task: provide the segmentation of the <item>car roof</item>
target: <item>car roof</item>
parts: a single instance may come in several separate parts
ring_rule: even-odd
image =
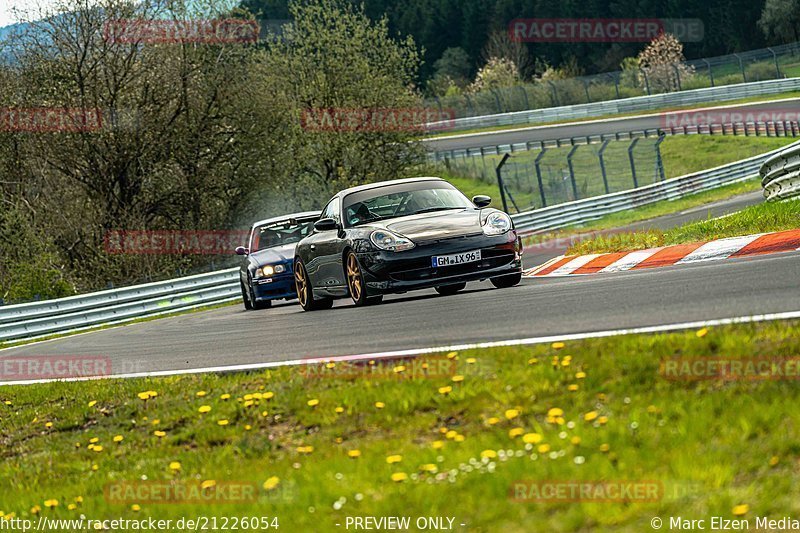
[[[384,187],[386,186],[407,183],[411,183],[425,181],[446,181],[438,177],[416,177],[414,178],[409,178],[370,183],[346,189],[341,191],[338,196],[342,197],[357,192]]]
[[[283,221],[295,218],[303,218],[318,217],[322,213],[319,211],[308,211],[284,215],[263,220],[256,222],[252,225],[252,228]]]

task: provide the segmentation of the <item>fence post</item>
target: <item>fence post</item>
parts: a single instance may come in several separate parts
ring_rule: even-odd
[[[610,73],[609,75],[610,75],[614,83],[615,89],[615,94],[617,99],[620,99],[619,84],[619,75],[614,73]]]
[[[745,72],[742,59],[738,54],[734,53],[732,55],[738,59],[738,61],[741,73],[743,78],[743,82],[746,83],[747,81]]]
[[[647,95],[651,95],[649,81],[646,70],[644,69],[639,69],[642,71],[645,83]]]
[[[587,103],[591,103],[590,95],[589,93],[588,84],[585,79],[580,79],[583,84],[586,97],[586,101]]]
[[[676,79],[677,89],[678,91],[682,91],[680,76],[680,72],[678,68],[677,63],[676,63],[672,65],[674,71],[676,75]]]
[[[527,92],[525,89],[524,85],[520,85],[518,86],[522,93],[524,97],[525,107],[524,109],[527,110],[531,109],[530,106],[528,97]]]
[[[665,136],[662,132],[655,144],[657,172],[658,171],[661,182],[665,181],[665,173],[663,165],[663,162],[660,150],[660,144],[664,141]]]
[[[779,78],[781,77],[781,73],[778,60],[777,55],[774,50],[770,47],[766,48],[772,53],[775,65],[776,71],[776,77]]]
[[[540,166],[540,161],[544,156],[547,148],[542,144],[541,151],[537,156],[534,161],[534,165],[542,203],[542,207],[546,207],[547,203]]]
[[[572,159],[574,154],[580,145],[577,144],[572,147],[567,156],[568,168],[570,176],[572,191],[573,189],[573,200],[577,200],[579,199],[577,190],[577,186],[574,171]]]
[[[498,92],[493,88],[489,88],[490,92],[492,93],[495,98],[497,107],[497,113],[503,113],[504,111],[503,107],[502,106]]]
[[[499,163],[496,168],[496,176],[499,189],[501,197],[501,200],[504,212],[508,213],[507,200],[506,202],[505,189],[502,177],[502,168],[510,156],[507,152],[503,157]]]
[[[607,177],[606,167],[604,161],[604,152],[608,145],[610,140],[606,139],[598,151],[598,159],[605,191],[608,195],[610,192]]]
[[[560,106],[560,102],[555,84],[551,81],[548,80],[548,84],[550,85],[552,93],[553,101],[555,105],[556,106]]]
[[[635,164],[633,151],[635,147],[638,142],[639,138],[634,138],[628,148],[628,152],[629,160],[632,176],[634,188],[638,188],[638,182],[636,174]]]
[[[706,63],[709,76],[710,80],[710,86],[713,87],[715,86],[713,75],[713,73],[710,62],[706,59],[702,60]]]

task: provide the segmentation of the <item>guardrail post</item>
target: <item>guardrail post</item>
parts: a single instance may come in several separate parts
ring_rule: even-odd
[[[505,189],[502,176],[502,168],[510,156],[507,152],[503,157],[499,163],[496,168],[496,176],[499,189],[501,197],[501,200],[504,212],[508,213],[507,200],[506,201]]]
[[[635,164],[633,151],[635,147],[638,142],[639,138],[634,138],[628,148],[628,153],[634,188],[638,188],[638,182],[636,174]]]
[[[544,156],[547,149],[542,143],[541,152],[537,156],[534,161],[534,165],[542,203],[542,207],[547,207],[547,202],[543,182],[540,165],[540,161]]]
[[[610,192],[607,177],[606,167],[604,161],[604,152],[608,145],[610,141],[606,138],[598,151],[598,160],[605,191],[608,195]]]
[[[712,69],[710,62],[706,59],[703,59],[703,60],[707,66],[710,82],[710,86],[713,87],[715,86]]]
[[[572,190],[573,192],[573,199],[577,200],[579,199],[577,190],[577,186],[574,171],[572,159],[574,154],[580,145],[573,145],[567,156],[568,168],[570,176]]]

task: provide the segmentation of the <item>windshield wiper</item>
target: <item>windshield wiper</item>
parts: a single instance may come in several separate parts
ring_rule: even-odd
[[[464,208],[460,206],[440,207],[442,206],[438,207],[433,207],[424,209],[417,211],[412,214],[418,214],[447,210],[462,209]]]

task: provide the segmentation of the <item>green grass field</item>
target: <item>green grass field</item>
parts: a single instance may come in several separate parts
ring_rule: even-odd
[[[117,518],[276,517],[286,531],[339,531],[348,516],[454,517],[456,528],[474,531],[647,531],[653,516],[694,518],[798,515],[800,511],[800,488],[794,481],[800,436],[799,391],[796,382],[756,379],[687,381],[666,376],[659,362],[668,357],[683,362],[703,357],[800,356],[799,322],[778,322],[655,335],[637,335],[554,344],[487,349],[370,365],[323,365],[306,370],[288,367],[263,372],[0,387],[0,438],[2,446],[0,509],[7,518]],[[647,482],[661,487],[654,501],[531,501],[533,488],[547,482]],[[194,487],[195,503],[156,501],[155,487]]]
[[[748,207],[729,216],[701,221],[665,231],[654,229],[639,232],[621,233],[596,237],[579,242],[568,250],[566,254],[582,254],[636,250],[678,244],[709,241],[722,238],[795,229],[800,228],[800,202],[796,201],[766,203]]]

